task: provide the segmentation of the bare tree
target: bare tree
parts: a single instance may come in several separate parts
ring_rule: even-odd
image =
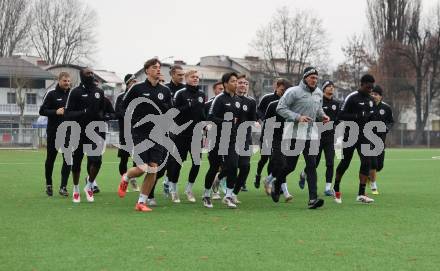
[[[411,16],[415,10],[420,6],[420,0],[367,0],[367,18],[369,23],[369,27],[376,50],[379,52],[386,42],[395,41],[402,43],[406,39],[406,35],[411,23]]]
[[[29,15],[30,5],[30,0],[0,0],[0,57],[12,56],[13,54],[19,50],[25,50],[27,38],[33,17]]]
[[[355,89],[358,85],[360,81],[361,76],[367,71],[371,65],[373,61],[371,57],[367,51],[366,46],[365,40],[363,36],[355,34],[349,38],[346,45],[341,48],[345,56],[345,61],[344,65],[340,65],[339,67],[344,69],[348,77],[348,81],[352,89]]]
[[[26,93],[30,91],[32,82],[30,79],[26,78],[19,74],[15,74],[12,79],[12,82],[15,88],[16,99],[16,103],[19,109],[19,123],[20,127],[24,127],[25,122],[24,115],[25,108],[26,102]]]
[[[315,56],[317,56],[325,49],[322,42],[324,40],[325,34],[321,19],[312,16],[312,12],[304,10],[299,10],[292,13],[286,6],[278,9],[269,23],[258,30],[255,38],[251,45],[266,61],[265,67],[267,72],[273,76],[286,76],[291,78],[296,74],[298,80],[301,78],[300,74],[307,64],[315,60]]]
[[[440,57],[440,34],[438,21],[440,21],[440,13],[438,9],[436,15],[436,24],[432,24],[431,16],[427,16],[428,19],[423,25],[421,17],[421,6],[420,2],[418,8],[414,9],[411,18],[411,24],[406,34],[407,36],[405,43],[395,47],[398,54],[406,60],[408,65],[412,70],[414,79],[413,86],[411,93],[414,99],[415,104],[416,122],[416,132],[415,143],[418,144],[422,143],[424,130],[428,120],[430,107],[433,99],[439,96],[439,89],[434,87],[438,81],[437,77],[439,73]]]
[[[78,64],[90,59],[96,44],[95,36],[96,18],[96,12],[78,0],[37,0],[33,8],[33,13],[35,17],[35,23],[33,23],[31,40],[36,51],[48,64]]]

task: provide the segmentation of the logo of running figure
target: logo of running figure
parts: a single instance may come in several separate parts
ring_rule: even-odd
[[[159,107],[151,100],[145,97],[141,97],[133,100],[128,107],[124,119],[124,128],[126,144],[125,146],[121,146],[121,148],[129,152],[133,151],[133,158],[138,165],[146,164],[139,156],[139,154],[152,148],[156,143],[166,149],[167,154],[161,165],[159,165],[158,170],[162,169],[170,155],[180,164],[182,164],[182,160],[175,144],[169,137],[170,133],[177,135],[186,129],[193,121],[189,121],[181,126],[178,126],[174,119],[180,112],[178,109],[174,108],[169,109],[164,115]],[[159,114],[149,114],[145,116],[132,127],[136,128],[147,123],[152,123],[153,127],[150,132],[147,138],[140,143],[134,146],[130,125],[133,113],[136,107],[143,103],[147,103],[153,106]]]

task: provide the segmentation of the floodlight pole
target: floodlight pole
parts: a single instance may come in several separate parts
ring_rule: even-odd
[[[427,132],[427,147],[430,148],[430,133],[431,129],[430,124],[430,105],[431,99],[430,94],[431,82],[430,77],[428,74],[427,95],[428,96],[427,99],[428,104],[427,109],[428,112],[427,117],[427,125],[428,123]]]

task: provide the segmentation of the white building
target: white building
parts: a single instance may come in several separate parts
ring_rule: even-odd
[[[24,127],[30,127],[32,123],[39,117],[39,108],[47,88],[54,79],[55,81],[55,76],[47,71],[29,62],[17,57],[11,57],[9,58],[0,58],[0,128],[18,128],[20,125],[20,119],[22,119]]]

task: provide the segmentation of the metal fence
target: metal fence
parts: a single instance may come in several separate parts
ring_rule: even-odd
[[[27,128],[0,128],[0,148],[17,148],[21,149],[30,148],[37,148],[41,146],[40,138],[42,138],[41,133],[41,129]]]

